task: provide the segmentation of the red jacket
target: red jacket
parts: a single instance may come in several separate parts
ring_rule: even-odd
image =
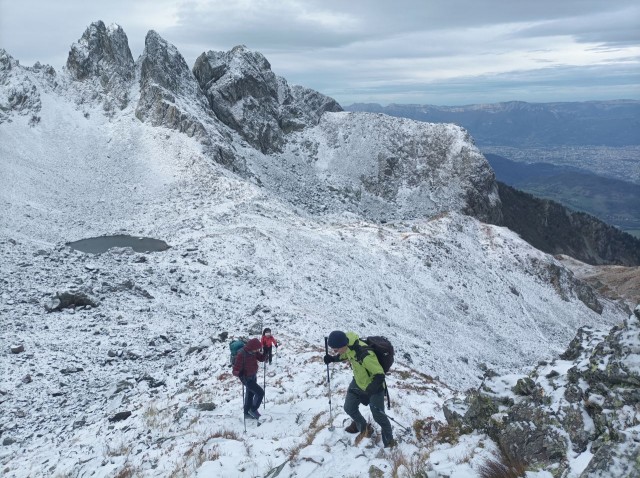
[[[261,338],[261,343],[263,347],[271,347],[275,345],[276,346],[278,345],[277,341],[274,336],[269,336],[263,335]]]
[[[258,361],[263,362],[265,361],[265,356],[256,350],[259,349],[259,345],[258,339],[251,339],[248,344],[239,351],[238,351],[233,368],[233,375],[241,378],[256,375],[258,370]],[[258,348],[254,346],[258,344]]]

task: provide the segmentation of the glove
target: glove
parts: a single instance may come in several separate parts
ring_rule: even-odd
[[[365,391],[369,396],[373,395],[379,392],[383,389],[383,385],[385,378],[385,374],[378,374],[373,377],[372,382],[368,385]]]
[[[323,359],[325,364],[327,365],[330,363],[335,362],[337,357],[332,356],[328,354],[325,354]]]

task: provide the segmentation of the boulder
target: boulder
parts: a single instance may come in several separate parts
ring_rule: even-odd
[[[82,306],[87,306],[96,307],[100,304],[96,300],[90,297],[87,293],[80,291],[67,291],[63,292],[57,292],[55,296],[43,306],[47,312],[59,311],[66,308],[74,308]]]

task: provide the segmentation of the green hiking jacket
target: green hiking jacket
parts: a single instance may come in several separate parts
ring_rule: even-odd
[[[353,332],[346,332],[349,347],[345,353],[340,355],[340,360],[349,360],[353,371],[355,381],[359,388],[364,391],[367,389],[368,385],[372,383],[374,376],[380,374],[384,375],[384,371],[373,351],[369,350],[366,356],[361,362],[357,360],[356,352],[352,347],[358,340],[360,347],[367,347],[367,344],[359,340],[358,335]]]

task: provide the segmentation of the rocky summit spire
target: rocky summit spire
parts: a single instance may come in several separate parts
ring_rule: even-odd
[[[179,51],[154,31],[150,30],[147,35],[145,41],[145,49],[138,62],[140,70],[140,98],[136,111],[136,116],[142,121],[147,121],[156,126],[161,125],[184,132],[190,136],[206,137],[205,128],[200,120],[208,118],[209,110],[206,99],[200,89],[197,82]]]
[[[106,100],[105,109],[110,109],[110,103],[115,102],[116,106],[122,109],[128,105],[128,85],[134,76],[134,61],[128,45],[128,39],[122,28],[118,25],[114,24],[107,28],[101,20],[91,24],[85,31],[79,41],[71,46],[66,65],[67,70],[73,79],[79,81],[98,79]]]
[[[317,124],[321,115],[326,111],[343,111],[335,100],[312,90],[300,87],[290,88],[286,81],[272,72],[270,64],[262,54],[248,50],[245,46],[240,45],[227,52],[218,52],[210,51],[201,55],[196,61],[193,72],[209,101],[211,107],[219,119],[238,132],[252,145],[265,153],[280,151],[287,133]]]

